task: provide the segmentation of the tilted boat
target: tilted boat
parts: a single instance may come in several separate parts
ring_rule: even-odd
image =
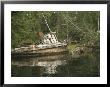
[[[66,42],[62,42],[62,43],[58,41],[58,40],[56,36],[55,32],[50,32],[52,33],[45,34],[42,38],[42,43],[41,43],[37,45],[30,45],[26,47],[15,48],[11,53],[12,53],[12,57],[19,56],[17,57],[21,56],[19,57],[24,56],[30,56],[28,57],[32,56],[36,56],[34,57],[39,56],[43,56],[54,55],[58,54],[65,53],[68,51],[67,48],[67,43]]]

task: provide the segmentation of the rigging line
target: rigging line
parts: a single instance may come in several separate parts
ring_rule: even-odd
[[[73,24],[71,20],[69,19],[71,18],[67,18],[63,15],[64,18],[70,20],[68,21],[72,23],[71,24],[79,30],[81,30],[77,25]]]
[[[52,32],[49,26],[45,17],[43,13],[42,14],[43,16],[46,24],[50,32]]]

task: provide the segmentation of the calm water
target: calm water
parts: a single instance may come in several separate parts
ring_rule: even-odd
[[[100,55],[99,57],[100,53],[99,50],[94,50],[91,52],[80,55],[77,55],[63,54],[51,56],[42,57],[28,58],[30,57],[20,58],[21,57],[16,58],[12,58],[12,60],[11,65],[12,63],[11,75],[14,77],[95,77],[100,76]]]

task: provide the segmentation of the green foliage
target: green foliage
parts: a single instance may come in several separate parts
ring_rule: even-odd
[[[48,27],[47,27],[44,19],[42,13],[43,13],[49,25],[51,30],[57,32],[57,35],[58,39],[62,41],[62,40],[67,39],[67,35],[69,40],[71,43],[72,41],[76,41],[81,44],[90,45],[95,45],[99,46],[100,40],[100,32],[99,23],[100,13],[97,11],[55,11],[57,12],[49,11],[43,11],[45,12],[39,11],[12,11],[11,14],[11,36],[12,48],[18,47],[22,45],[23,44],[31,44],[35,43],[37,44],[39,43],[39,39],[36,34],[38,32],[48,33],[49,31]]]

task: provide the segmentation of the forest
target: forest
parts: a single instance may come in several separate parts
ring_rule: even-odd
[[[100,12],[98,11],[12,11],[11,14],[11,48],[19,47],[23,45],[32,44],[39,44],[40,42],[40,40],[38,36],[37,37],[37,32],[42,32],[45,34],[49,32],[49,30],[46,24],[45,20],[46,18],[47,21],[49,26],[52,32],[56,32],[56,34],[58,38],[59,41],[68,40],[68,43],[71,44],[77,44],[87,46],[100,46]],[[44,19],[43,15],[45,16],[45,19]]]

